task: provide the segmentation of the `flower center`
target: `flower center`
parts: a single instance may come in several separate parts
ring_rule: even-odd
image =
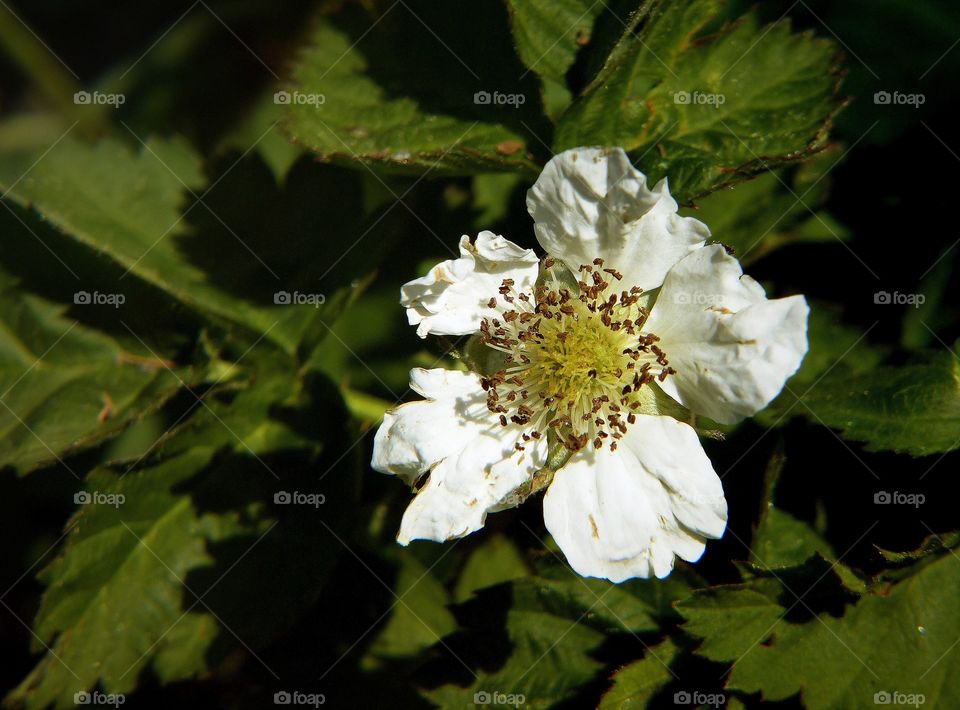
[[[591,444],[599,450],[608,439],[612,451],[635,418],[635,413],[651,395],[648,385],[675,373],[662,350],[655,344],[660,338],[642,330],[649,313],[639,302],[642,290],[637,287],[618,291],[613,282],[622,280],[622,275],[614,268],[604,268],[600,258],[580,267],[577,287],[567,289],[552,270],[532,294],[516,293],[512,279],[503,280],[498,298],[491,298],[487,305],[500,311],[501,318],[483,319],[480,336],[487,346],[505,354],[505,367],[482,380],[489,410],[498,414],[501,426],[513,424],[523,427],[522,440],[538,439],[553,428],[559,440],[573,452]],[[549,257],[543,265],[550,271],[556,262]]]

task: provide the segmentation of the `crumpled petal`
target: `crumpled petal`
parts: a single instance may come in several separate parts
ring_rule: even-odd
[[[669,273],[644,328],[660,337],[659,345],[677,372],[662,383],[662,389],[683,405],[722,424],[732,424],[759,411],[781,392],[786,381],[799,367],[808,348],[807,331],[808,306],[802,295],[767,301],[763,288],[752,278],[743,274],[740,264],[718,244],[699,250],[683,259]]]
[[[523,443],[524,451],[517,451],[513,445],[520,440],[520,429],[512,425],[504,428],[486,406],[486,395],[480,385],[480,375],[458,371],[414,369],[411,373],[411,386],[427,399],[402,405],[388,412],[375,437],[372,465],[378,471],[396,474],[412,485],[429,469],[429,477],[404,514],[397,540],[404,545],[415,539],[445,540],[463,536],[482,527],[487,514],[545,464],[547,452],[546,438]]]
[[[622,284],[629,288],[635,286],[648,290],[659,287],[669,269],[684,256],[703,245],[711,232],[701,221],[677,215],[678,204],[670,195],[666,178],[662,180],[651,190],[646,186],[646,176],[634,168],[625,152],[620,148],[571,148],[551,159],[527,195],[527,208],[535,223],[535,232],[539,242],[548,253],[564,262],[575,273],[583,264],[591,264],[596,257],[604,258],[607,268],[615,268],[623,274]]]
[[[608,447],[579,451],[555,476],[543,500],[545,524],[576,573],[620,582],[633,577],[666,577],[673,569],[675,555],[692,562],[698,560],[705,547],[705,538],[720,538],[726,528],[727,508],[720,481],[692,428],[668,416],[641,416],[629,429],[614,452]]]
[[[459,242],[460,258],[443,262],[434,267],[426,276],[409,282],[401,288],[401,305],[406,308],[409,323],[417,326],[417,334],[424,339],[428,334],[445,335],[464,335],[476,332],[483,318],[495,317],[498,313],[487,307],[490,297],[498,297],[498,290],[505,278],[514,279],[516,291],[531,293],[538,274],[539,260],[533,250],[522,248],[510,241],[489,231],[479,232],[474,244],[465,234]]]

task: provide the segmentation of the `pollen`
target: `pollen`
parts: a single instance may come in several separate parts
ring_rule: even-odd
[[[579,268],[576,287],[557,276],[552,259],[545,262],[546,273],[531,294],[516,293],[512,280],[506,279],[488,305],[500,314],[483,321],[480,328],[483,343],[504,354],[505,367],[482,379],[489,411],[497,415],[501,426],[519,425],[525,441],[552,432],[572,452],[590,446],[598,449],[606,445],[616,451],[616,443],[626,432],[651,385],[677,372],[670,366],[667,355],[657,344],[660,338],[642,328],[650,313],[641,304],[642,289],[621,287],[622,273],[614,268],[605,268],[601,258]]]

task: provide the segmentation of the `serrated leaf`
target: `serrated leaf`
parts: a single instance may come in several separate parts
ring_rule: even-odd
[[[337,391],[331,384],[298,380],[292,361],[265,347],[242,358],[242,371],[223,386],[205,392],[203,404],[197,403],[139,459],[102,466],[92,472],[85,483],[87,500],[78,512],[62,553],[40,575],[48,587],[35,623],[36,634],[50,649],[7,701],[32,708],[72,706],[74,693],[99,685],[108,692],[130,693],[147,667],[164,683],[204,674],[241,640],[248,648],[263,647],[295,622],[314,602],[343,548],[329,529],[348,511],[345,476],[331,476],[319,490],[315,481],[319,454],[329,437],[344,437],[342,413],[333,406]],[[323,493],[334,505],[276,505],[276,492]],[[330,395],[322,410],[315,400],[320,392]]]
[[[255,209],[257,204],[242,193],[233,165],[211,195],[204,197],[204,206],[194,205],[194,196],[205,182],[199,157],[181,140],[151,140],[137,152],[110,138],[90,147],[68,135],[36,162],[41,151],[12,151],[0,165],[0,185],[8,190],[6,198],[34,211],[66,235],[203,315],[249,330],[255,339],[262,334],[292,353],[308,327],[316,328],[321,308],[279,304],[273,294],[294,291],[308,281],[303,253],[293,254],[289,244],[303,241],[308,233],[302,228],[306,210],[316,209],[315,203],[267,199],[278,191],[273,180],[268,177],[257,197],[280,211],[280,216],[261,210],[255,213],[261,222],[272,216],[268,225],[240,220],[233,212]],[[338,212],[324,219],[311,219],[310,228],[322,232],[316,248],[336,248],[338,242],[331,230],[351,219],[350,232],[359,228],[357,201],[344,200]],[[311,260],[314,279],[328,268]],[[275,254],[284,244],[287,250],[283,266]],[[331,289],[323,294],[333,306],[336,293]],[[292,261],[299,269],[284,269]],[[202,234],[190,226],[199,223]],[[314,283],[310,293],[320,290]]]
[[[148,663],[156,644],[164,644],[164,634],[182,614],[182,580],[190,570],[212,562],[205,549],[203,527],[189,497],[174,494],[170,488],[195,474],[210,461],[213,449],[196,449],[169,460],[148,471],[138,471],[116,481],[111,474],[97,473],[90,479],[96,494],[113,497],[114,503],[90,504],[81,509],[73,524],[65,552],[44,570],[43,578],[49,585],[36,620],[37,651],[47,645],[51,649],[30,675],[6,699],[33,708],[73,706],[73,693],[86,691],[100,682],[107,693],[127,693],[135,688],[140,670]],[[194,637],[193,644],[209,643],[212,638]],[[193,654],[202,655],[203,647]]]
[[[157,408],[185,385],[195,385],[203,376],[202,368],[183,367],[127,351],[107,335],[64,317],[65,308],[21,291],[17,283],[0,270],[0,451],[0,468],[13,465],[21,474],[59,460],[118,433],[131,423]]]
[[[688,595],[690,587],[696,584],[694,575],[679,570],[664,580],[651,580],[637,579],[618,584],[591,578],[582,578],[566,568],[552,565],[547,569],[541,568],[542,576],[519,580],[514,583],[515,605],[526,605],[532,608],[541,606],[572,617],[607,633],[618,632],[637,633],[655,631],[665,623],[677,619],[671,603]]]
[[[618,634],[636,640],[638,634],[654,632],[679,618],[672,606],[674,600],[688,596],[694,577],[679,570],[666,580],[635,580],[622,584],[613,584],[604,580],[582,578],[551,558],[538,565],[540,575],[519,578],[510,583],[479,590],[462,608],[466,610],[473,606],[494,614],[492,607],[502,595],[509,597],[509,607],[506,611],[506,633],[512,648],[510,658],[498,660],[497,669],[492,671],[482,663],[477,679],[466,689],[449,685],[424,692],[427,697],[445,707],[470,703],[475,693],[523,694],[526,705],[539,708],[551,707],[569,697],[577,689],[592,679],[601,666],[588,654],[605,639]],[[483,634],[493,632],[483,620],[478,640],[468,635],[463,644],[484,646]]]
[[[763,28],[752,11],[708,36],[702,34],[721,13],[720,0],[687,0],[664,2],[655,1],[647,5],[638,27],[631,26],[596,78],[558,121],[554,150],[597,144],[623,146],[654,181],[668,175],[672,192],[682,201],[687,201],[775,165],[804,156],[822,146],[831,117],[838,110],[836,48],[831,42],[793,33],[785,21]]]
[[[501,669],[491,672],[480,670],[474,682],[467,688],[451,685],[423,691],[427,698],[443,707],[459,707],[470,706],[487,696],[491,699],[482,704],[496,703],[501,706],[509,703],[509,696],[523,696],[523,706],[537,710],[552,707],[570,695],[574,689],[590,680],[601,669],[601,664],[591,658],[588,653],[603,641],[603,635],[570,619],[556,616],[548,612],[528,610],[521,611],[511,610],[507,612],[507,630],[512,650]]]
[[[714,238],[732,249],[739,260],[746,265],[782,247],[793,244],[844,241],[850,233],[829,216],[819,211],[827,195],[826,172],[834,166],[839,157],[839,147],[823,151],[794,169],[769,172],[727,189],[719,190],[699,200],[695,209],[683,209],[680,213],[699,219],[708,225]]]
[[[845,438],[864,442],[868,451],[888,450],[920,456],[951,451],[960,445],[960,362],[955,354],[936,352],[899,367],[882,366],[860,373],[851,373],[844,367],[832,371],[802,396],[801,401],[792,411],[818,423],[838,429]],[[795,401],[799,392],[784,401]]]
[[[527,68],[546,78],[563,84],[567,71],[574,62],[578,49],[589,42],[593,22],[604,8],[604,3],[588,0],[508,0],[512,31],[519,56]]]
[[[734,661],[727,688],[761,694],[765,700],[782,700],[800,693],[806,707],[819,710],[869,706],[895,694],[922,694],[931,707],[952,707],[960,700],[960,689],[955,659],[948,655],[960,633],[960,617],[956,612],[955,598],[960,591],[960,560],[948,553],[881,593],[865,595],[840,617],[824,613],[802,623],[779,618],[787,611],[769,594],[747,585],[707,590],[678,605],[687,622],[683,629],[705,640],[697,653],[716,661]],[[762,580],[762,585],[777,586],[770,580]]]
[[[486,171],[524,171],[535,175],[537,169],[527,152],[540,146],[529,144],[524,122],[535,130],[542,129],[535,75],[525,76],[507,35],[505,11],[498,3],[486,1],[455,6],[417,1],[392,6],[377,2],[369,12],[347,12],[335,19],[321,20],[294,71],[294,86],[286,95],[289,99],[286,128],[295,141],[315,152],[320,160],[357,166],[358,162],[381,170],[401,173],[468,174]],[[495,95],[523,97],[512,103],[499,103]],[[483,42],[476,42],[475,27],[487,27]]]
[[[669,667],[681,651],[672,640],[668,638],[659,644],[648,649],[642,659],[633,662],[617,671],[611,678],[613,685],[603,696],[599,708],[603,710],[638,710],[649,707],[653,698],[664,686],[672,681],[674,677]]]

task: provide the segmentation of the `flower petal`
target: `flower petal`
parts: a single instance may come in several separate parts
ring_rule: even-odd
[[[486,427],[486,422],[476,421],[486,410],[485,397],[477,376],[462,371],[416,368],[410,371],[411,388],[426,399],[404,404],[387,411],[375,436],[371,466],[377,471],[398,475],[411,486],[436,462],[462,449]]]
[[[502,432],[483,434],[472,440],[460,451],[442,460],[434,466],[426,483],[408,507],[404,514],[397,540],[404,545],[415,539],[427,539],[441,541],[464,536],[481,528],[488,512],[503,508],[498,504],[546,463],[547,446],[545,438],[525,444],[525,451],[521,452],[506,448]]]
[[[731,424],[762,409],[782,390],[786,381],[798,368],[808,348],[807,321],[809,309],[803,296],[767,300],[762,287],[750,277],[743,275],[739,262],[717,244],[697,251],[679,262],[668,275],[644,329],[660,337],[660,346],[677,372],[662,383],[662,389],[683,405],[720,423]]]
[[[601,257],[612,267],[622,272],[624,285],[649,290],[659,287],[670,267],[691,251],[700,247],[710,235],[709,229],[699,220],[677,216],[678,205],[670,195],[666,179],[662,180],[651,190],[647,188],[645,175],[634,168],[625,152],[619,148],[608,149],[592,147],[567,150],[551,159],[527,195],[527,208],[535,223],[536,237],[546,251],[563,262],[575,273],[582,264],[592,264],[594,258]]]
[[[522,248],[510,241],[489,231],[482,231],[472,245],[468,236],[464,235],[459,244],[460,258],[443,262],[434,267],[426,276],[409,282],[401,288],[401,303],[407,310],[408,320],[411,325],[417,325],[417,334],[424,339],[428,334],[449,335],[464,335],[478,331],[481,319],[495,314],[486,305],[490,298],[497,296],[502,281],[507,278],[514,279],[516,290],[531,292],[538,274],[538,258],[532,250]]]
[[[546,438],[525,442],[523,452],[513,447],[520,438],[520,428],[512,425],[505,428],[486,407],[486,396],[475,373],[439,369],[429,370],[411,370],[411,387],[428,399],[403,405],[387,413],[375,437],[372,465],[378,471],[396,474],[412,485],[429,469],[429,477],[406,511],[397,540],[405,545],[414,539],[444,540],[465,535],[482,527],[487,514],[546,462]]]
[[[692,427],[665,416],[642,416],[633,424],[616,449],[582,450],[556,474],[544,498],[544,517],[546,526],[578,574],[620,582],[633,577],[667,576],[673,568],[675,555],[689,561],[698,560],[704,549],[705,538],[719,538],[725,529],[727,510],[721,484]]]

